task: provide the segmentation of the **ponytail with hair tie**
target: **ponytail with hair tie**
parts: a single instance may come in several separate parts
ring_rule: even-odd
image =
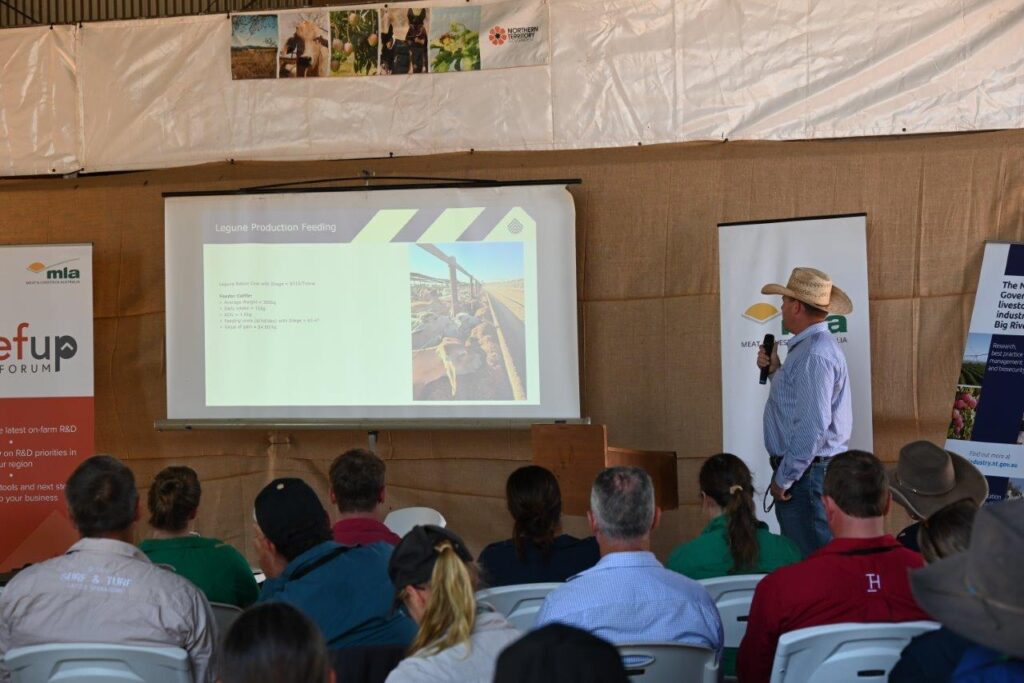
[[[753,485],[750,470],[741,459],[732,454],[721,453],[710,457],[702,466],[699,476],[701,490],[721,507],[727,519],[726,537],[733,560],[732,574],[751,572],[756,567],[759,554],[757,535],[758,524],[753,497]]]

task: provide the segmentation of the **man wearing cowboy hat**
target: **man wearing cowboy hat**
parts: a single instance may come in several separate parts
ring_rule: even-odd
[[[907,444],[900,451],[897,463],[888,473],[891,491],[896,502],[906,510],[916,522],[899,533],[897,538],[905,547],[919,552],[917,537],[921,521],[947,505],[965,498],[971,499],[980,507],[988,496],[988,484],[983,474],[966,459],[959,455],[945,450],[930,442],[921,440]]]
[[[965,651],[951,681],[1022,681],[1024,677],[1024,585],[1020,578],[1020,570],[1024,563],[1024,501],[1019,499],[986,506],[977,514],[967,551],[940,560],[910,574],[911,588],[916,599],[924,610],[951,630],[978,645]]]
[[[781,363],[774,348],[770,359],[761,346],[757,362],[760,368],[769,368],[771,387],[763,418],[764,439],[774,473],[770,488],[782,533],[796,543],[805,557],[832,539],[821,498],[825,472],[830,457],[847,450],[852,428],[852,406],[846,358],[828,328],[826,318],[831,314],[847,315],[853,310],[848,296],[822,271],[806,267],[797,267],[792,271],[787,285],[769,284],[762,287],[761,294],[781,294],[783,326],[795,335],[788,342],[786,364]]]

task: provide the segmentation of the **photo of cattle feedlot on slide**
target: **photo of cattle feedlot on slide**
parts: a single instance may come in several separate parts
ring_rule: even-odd
[[[413,400],[420,401],[527,400],[527,392],[523,246],[521,242],[461,242],[445,244],[410,244],[410,296],[413,381]]]

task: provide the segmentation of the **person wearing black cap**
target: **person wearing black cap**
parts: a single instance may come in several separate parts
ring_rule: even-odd
[[[314,491],[300,478],[281,478],[270,482],[258,495],[255,502],[256,545],[261,567],[267,576],[258,602],[279,601],[290,603],[301,610],[318,625],[330,650],[355,646],[378,645],[408,645],[415,633],[415,626],[406,616],[391,610],[394,589],[388,577],[387,568],[392,549],[387,543],[375,543],[363,546],[343,546],[332,541],[328,515]]]
[[[387,677],[387,683],[423,683],[439,681],[490,683],[494,674],[496,660],[501,651],[521,635],[504,617],[482,604],[478,606],[475,599],[476,571],[472,556],[456,534],[438,526],[415,526],[395,548],[388,567],[388,572],[397,591],[396,597],[420,626],[407,657]]]

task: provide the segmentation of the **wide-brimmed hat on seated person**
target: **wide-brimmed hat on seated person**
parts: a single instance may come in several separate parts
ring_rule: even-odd
[[[833,283],[829,275],[819,270],[808,267],[797,267],[792,270],[787,285],[767,284],[761,288],[761,294],[775,294],[798,300],[804,303],[831,314],[844,315],[851,313],[853,309],[852,302],[847,294]]]
[[[988,484],[983,474],[965,458],[955,453],[945,450],[933,443],[921,440],[909,443],[901,449],[896,465],[888,471],[890,489],[896,502],[920,519],[926,519],[940,509],[952,503],[965,498],[971,499],[981,507],[988,495]]]
[[[1017,658],[1024,658],[1024,583],[1019,576],[1024,563],[1024,498],[985,506],[979,512],[975,521],[968,550],[935,562],[910,573],[912,592],[921,608],[956,633],[975,643]]]

